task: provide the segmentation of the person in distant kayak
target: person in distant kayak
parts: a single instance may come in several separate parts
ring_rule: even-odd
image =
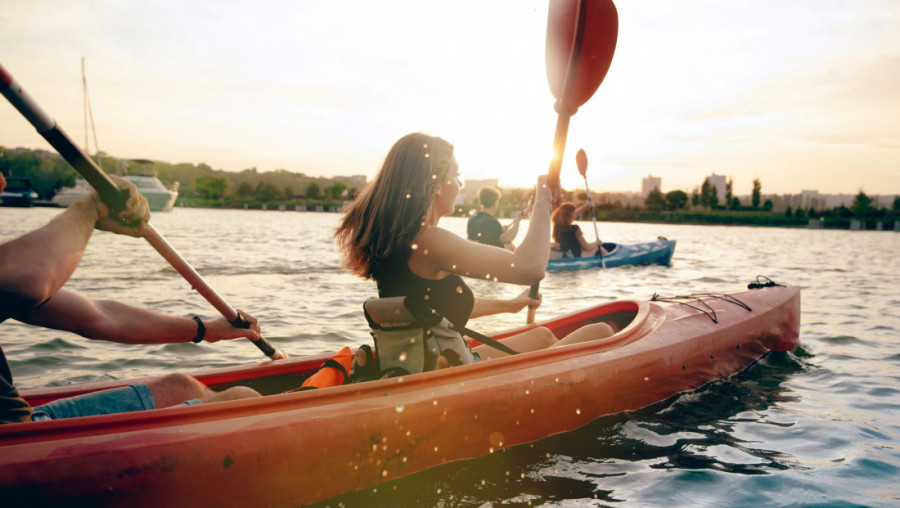
[[[539,306],[541,300],[528,297],[528,289],[512,299],[476,298],[463,277],[527,286],[538,282],[544,277],[549,255],[551,191],[546,184],[546,175],[538,179],[529,228],[521,244],[513,251],[472,242],[438,226],[440,218],[452,213],[461,185],[452,145],[443,139],[421,133],[413,133],[403,137],[393,145],[376,177],[347,208],[335,233],[335,237],[345,256],[344,266],[353,273],[376,282],[380,298],[406,296],[439,312],[459,330],[472,318],[508,312],[515,313],[530,305]],[[556,344],[572,343],[610,335],[613,331],[605,323],[582,328],[560,341],[546,328],[538,327],[504,340],[504,344],[520,352],[532,351]],[[506,353],[480,345],[476,350],[485,359],[502,356]]]
[[[518,233],[520,222],[522,218],[522,213],[518,212],[511,223],[504,228],[496,217],[499,208],[501,193],[496,187],[487,186],[480,189],[478,195],[481,210],[469,218],[467,225],[467,234],[469,240],[493,246],[506,248],[512,251],[516,250],[513,242]]]
[[[109,210],[96,194],[92,193],[78,200],[44,226],[0,245],[0,322],[10,318],[29,324],[77,333],[88,338],[131,344],[153,344],[228,340],[240,337],[258,338],[259,330],[256,318],[243,314],[251,324],[251,329],[235,329],[223,317],[205,321],[197,317],[174,317],[110,300],[94,300],[61,288],[76,268],[94,228],[137,237],[150,217],[147,201],[130,182],[112,176],[116,184],[129,192],[126,210],[119,217],[134,226],[125,226],[109,216]],[[182,404],[205,403],[259,396],[256,391],[246,387],[236,387],[220,392],[214,392],[192,377],[179,373],[163,376],[141,384],[55,401],[32,409],[14,387],[9,365],[0,347],[0,423],[22,422],[143,410]]]
[[[552,248],[554,252],[559,252],[558,257],[588,257],[601,253],[606,256],[607,252],[602,246],[602,241],[598,239],[594,242],[588,242],[579,226],[574,223],[575,218],[585,211],[592,208],[593,204],[589,202],[577,207],[572,202],[565,202],[554,211],[551,218],[553,225],[553,243]]]

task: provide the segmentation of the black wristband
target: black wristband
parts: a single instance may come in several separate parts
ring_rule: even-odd
[[[198,327],[197,332],[197,336],[191,341],[194,343],[198,343],[202,342],[205,336],[206,332],[206,328],[204,324],[200,318],[196,314],[193,318],[197,323]]]

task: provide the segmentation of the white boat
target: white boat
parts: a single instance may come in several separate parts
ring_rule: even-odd
[[[130,162],[136,163],[141,167],[138,171],[150,173],[142,175],[136,174],[128,174],[119,176],[134,183],[139,191],[147,199],[151,212],[171,211],[178,196],[178,182],[170,189],[166,188],[155,175],[155,170],[151,170],[153,161],[142,159],[134,159]],[[58,207],[67,207],[92,190],[86,179],[78,178],[74,187],[63,187],[50,201]],[[93,118],[87,87],[87,82],[85,72],[85,59],[82,57],[82,87],[85,115],[85,141],[84,152],[89,154],[88,123],[94,136],[95,153],[99,154],[100,150],[96,137],[96,131],[94,127]],[[127,168],[128,164],[123,161],[116,161],[116,168]],[[100,165],[100,159],[98,154],[97,164]]]
[[[171,211],[178,195],[177,186],[173,189],[167,189],[158,178],[153,176],[137,175],[120,175],[123,179],[133,182],[141,193],[147,200],[151,211],[155,212],[164,211]],[[50,200],[59,207],[67,207],[91,190],[90,186],[85,179],[78,178],[74,187],[64,187]]]

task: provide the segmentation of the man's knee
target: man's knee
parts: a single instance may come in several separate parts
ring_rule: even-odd
[[[551,346],[557,342],[557,338],[549,328],[542,326],[534,329],[542,345],[542,349],[546,348]]]
[[[211,403],[242,399],[262,397],[260,393],[253,389],[245,386],[235,386],[219,392],[211,392],[207,397],[200,399],[205,403]]]
[[[167,374],[155,380],[158,385],[181,389],[189,391],[203,391],[208,389],[205,385],[189,375],[182,373],[170,373],[172,374]]]
[[[187,400],[196,399],[201,399],[207,395],[210,390],[203,384],[191,376],[181,373],[172,373],[151,380],[146,383],[152,394],[157,407],[166,407],[182,403]]]

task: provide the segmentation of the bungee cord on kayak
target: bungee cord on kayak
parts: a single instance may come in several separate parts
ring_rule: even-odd
[[[662,302],[675,303],[689,307],[705,314],[715,323],[719,322],[718,316],[715,310],[706,303],[702,298],[711,298],[724,301],[741,307],[752,313],[752,308],[741,300],[729,294],[721,293],[697,293],[692,295],[662,297],[655,293],[651,298],[651,301]],[[693,305],[689,302],[695,302],[705,307],[705,309]]]
[[[756,282],[748,284],[748,289],[755,289],[769,287],[786,287],[783,285],[775,282],[767,276],[757,275]],[[761,282],[760,278],[761,279],[765,279],[766,282]]]

